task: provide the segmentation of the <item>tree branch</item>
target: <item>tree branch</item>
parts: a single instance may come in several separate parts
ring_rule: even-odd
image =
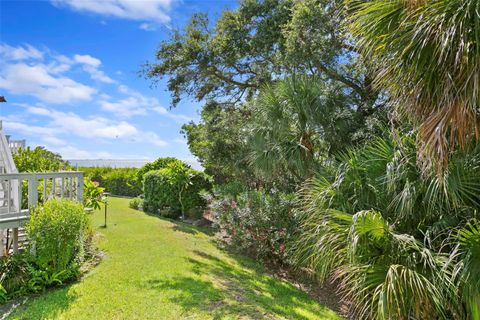
[[[319,61],[317,61],[316,65],[318,69],[322,71],[331,78],[335,80],[339,81],[345,84],[350,87],[361,96],[363,100],[368,100],[368,97],[366,93],[362,87],[346,77],[340,74],[333,70],[328,68],[323,64]]]
[[[210,66],[206,69],[207,73],[227,83],[231,84],[236,85],[242,88],[258,88],[258,86],[247,82],[243,82],[237,81],[231,78],[226,76],[214,66]]]

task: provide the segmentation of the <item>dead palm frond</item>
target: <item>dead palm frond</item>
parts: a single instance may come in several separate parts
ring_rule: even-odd
[[[419,161],[425,170],[435,167],[441,174],[445,171],[451,150],[465,147],[470,139],[480,139],[480,2],[476,0],[432,0],[428,1],[384,0],[350,0],[347,7],[351,17],[350,29],[358,41],[358,47],[372,62],[378,71],[375,81],[376,85],[388,89],[395,106],[418,124]]]

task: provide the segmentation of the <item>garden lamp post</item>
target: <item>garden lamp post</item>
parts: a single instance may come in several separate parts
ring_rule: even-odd
[[[102,200],[104,203],[104,228],[108,227],[107,226],[107,214],[108,200],[108,196],[111,194],[107,192],[104,192],[103,195]]]

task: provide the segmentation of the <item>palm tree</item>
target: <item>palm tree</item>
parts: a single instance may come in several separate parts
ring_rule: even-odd
[[[316,165],[323,160],[337,148],[347,145],[350,141],[350,131],[351,112],[342,101],[345,97],[340,90],[336,90],[316,77],[306,76],[297,76],[280,81],[272,86],[265,86],[258,97],[254,102],[251,125],[252,134],[249,143],[251,150],[249,157],[250,163],[266,176],[283,175],[290,174],[296,182],[302,182],[313,175]]]
[[[358,41],[358,47],[363,54],[368,57],[378,72],[374,83],[381,88],[386,88],[391,96],[391,100],[398,109],[412,118],[419,126],[418,137],[419,159],[424,169],[430,171],[434,165],[440,174],[446,169],[450,151],[458,146],[465,147],[469,140],[480,138],[479,108],[480,104],[480,1],[474,0],[349,0],[347,9],[351,17],[350,29]]]
[[[476,145],[466,153],[458,152],[452,155],[444,175],[423,176],[416,166],[415,132],[394,132],[383,138],[379,137],[369,142],[366,146],[345,152],[334,174],[317,177],[307,184],[301,192],[301,204],[298,211],[301,221],[296,240],[291,245],[294,261],[299,266],[309,268],[321,279],[333,278],[338,280],[343,291],[352,304],[352,311],[360,318],[389,319],[465,319],[467,314],[480,314],[478,299],[480,295],[480,224],[474,223],[480,209],[480,144]],[[480,319],[473,316],[469,319]]]
[[[453,263],[453,270],[452,274],[454,277],[453,281],[457,283],[467,307],[467,313],[470,319],[476,320],[480,319],[480,221],[474,220],[463,227],[459,228],[457,233],[452,236],[452,246],[455,245],[455,250],[453,251],[449,260]]]

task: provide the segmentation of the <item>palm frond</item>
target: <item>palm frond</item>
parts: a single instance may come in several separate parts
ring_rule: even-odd
[[[425,170],[431,170],[433,163],[442,174],[447,166],[450,151],[458,146],[465,147],[469,140],[480,138],[480,120],[477,109],[480,103],[480,13],[478,0],[438,0],[430,1],[374,0],[370,1],[350,0],[347,9],[351,16],[350,29],[358,41],[358,47],[372,62],[372,67],[377,70],[376,85],[388,89],[394,105],[405,115],[413,119],[418,125],[419,160]]]

